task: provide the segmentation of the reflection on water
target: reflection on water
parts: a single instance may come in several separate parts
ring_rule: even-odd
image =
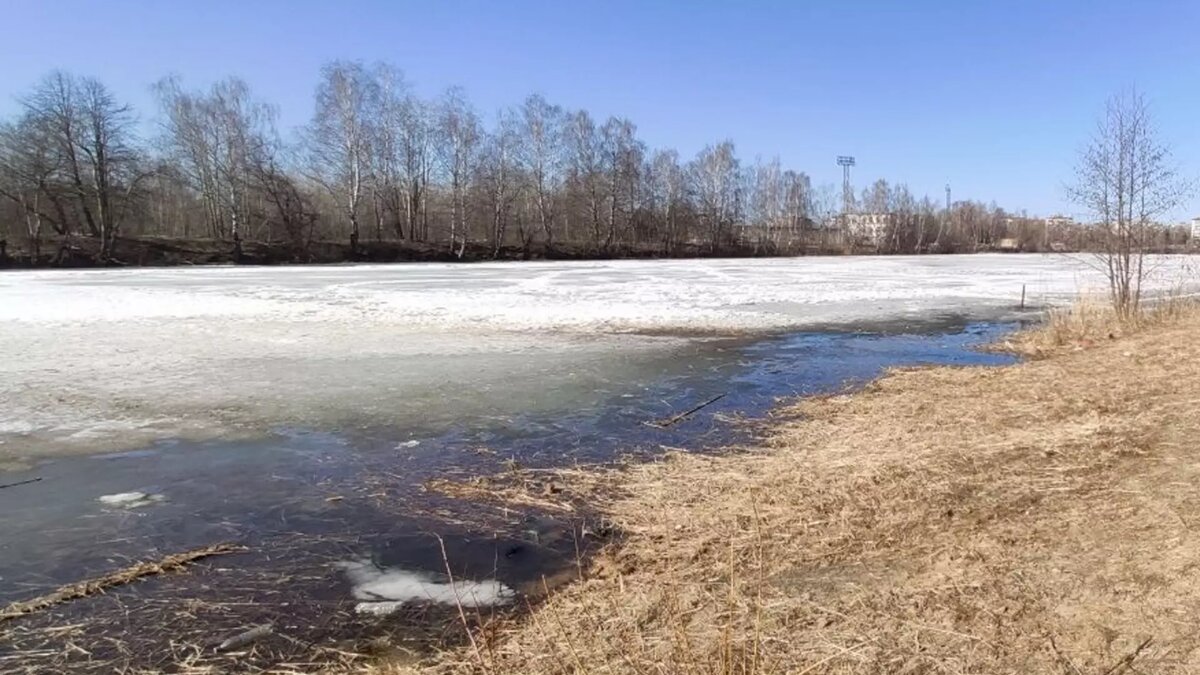
[[[923,331],[797,333],[755,340],[707,340],[699,348],[683,349],[675,362],[603,393],[603,404],[586,410],[566,409],[525,416],[462,420],[452,431],[424,437],[420,429],[375,428],[335,434],[318,430],[282,429],[271,438],[253,442],[162,443],[136,452],[48,461],[28,471],[5,475],[6,483],[40,476],[41,481],[0,491],[0,602],[21,599],[124,564],[228,540],[245,544],[251,552],[222,559],[220,573],[193,573],[200,581],[189,591],[213,598],[244,597],[248,609],[206,618],[208,631],[271,619],[290,624],[295,632],[311,634],[317,616],[340,616],[341,627],[354,626],[351,614],[356,602],[393,603],[419,598],[449,599],[468,590],[492,602],[535,587],[544,576],[570,567],[584,543],[576,521],[533,513],[484,518],[481,510],[422,489],[427,478],[494,473],[513,461],[528,468],[608,461],[625,454],[652,456],[664,446],[702,451],[745,440],[747,425],[727,425],[729,415],[756,417],[780,398],[826,392],[869,380],[890,366],[922,364],[1005,364],[1013,357],[975,351],[971,346],[996,339],[1012,325],[968,324]],[[668,417],[718,395],[723,398],[668,429],[650,428],[642,422]],[[105,507],[97,498],[136,493],[156,497],[136,509]],[[124,594],[178,593],[182,581],[149,581]],[[70,612],[98,611],[99,599],[73,602]]]

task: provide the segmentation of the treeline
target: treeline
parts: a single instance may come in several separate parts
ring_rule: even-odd
[[[0,236],[35,263],[59,259],[84,239],[99,260],[113,259],[119,239],[133,237],[166,237],[227,243],[234,260],[252,243],[285,246],[300,258],[318,242],[344,242],[350,258],[382,241],[436,249],[450,256],[497,256],[515,251],[521,256],[721,253],[785,254],[863,250],[890,252],[977,250],[1005,237],[1019,236],[1033,249],[1050,239],[1033,220],[1016,221],[999,209],[963,201],[948,213],[935,202],[881,181],[863,192],[856,209],[893,214],[885,234],[867,240],[843,227],[841,192],[830,186],[815,189],[806,173],[783,168],[778,160],[742,162],[730,141],[715,143],[688,160],[672,149],[648,149],[630,119],[595,120],[587,111],[569,111],[534,95],[484,121],[458,88],[430,101],[417,96],[401,71],[391,66],[338,61],[322,68],[310,123],[285,138],[277,127],[275,107],[256,98],[244,81],[231,77],[203,90],[173,77],[153,85],[159,108],[142,123],[133,110],[96,79],[55,71],[19,98],[20,114],[0,125]]]

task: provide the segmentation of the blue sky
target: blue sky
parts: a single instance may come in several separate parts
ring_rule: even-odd
[[[195,87],[233,73],[248,81],[259,96],[279,106],[284,128],[305,123],[311,111],[311,97],[320,64],[335,58],[388,61],[402,68],[423,94],[436,95],[449,85],[461,85],[485,115],[536,92],[568,108],[586,108],[599,118],[614,113],[632,118],[651,147],[673,146],[688,157],[710,142],[732,138],[744,160],[778,155],[786,166],[806,171],[819,183],[841,181],[836,155],[857,155],[856,187],[881,176],[941,199],[944,183],[952,183],[955,198],[993,199],[1005,207],[1040,214],[1077,211],[1063,196],[1074,162],[1109,94],[1133,85],[1145,93],[1185,175],[1200,176],[1200,142],[1195,131],[1200,115],[1200,2],[1012,1],[701,2],[500,0],[468,2],[221,0],[5,0],[5,37],[0,42],[0,111],[12,112],[12,99],[54,67],[99,77],[150,120],[154,112],[148,85],[173,72]],[[1179,215],[1200,212],[1200,201],[1193,201]]]

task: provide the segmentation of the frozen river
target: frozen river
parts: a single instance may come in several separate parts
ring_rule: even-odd
[[[1067,303],[1081,293],[1103,289],[1103,278],[1083,260],[1058,255],[975,255],[969,256],[799,258],[754,260],[633,261],[570,263],[423,264],[322,267],[238,267],[12,272],[0,275],[0,468],[23,467],[40,455],[124,450],[163,438],[253,438],[279,427],[338,429],[381,425],[432,434],[465,420],[500,419],[527,412],[577,409],[680,366],[678,355],[718,336],[929,320],[948,315],[988,321],[1012,316],[1024,289],[1030,306]],[[1153,286],[1169,289],[1186,278],[1191,258],[1158,259]]]

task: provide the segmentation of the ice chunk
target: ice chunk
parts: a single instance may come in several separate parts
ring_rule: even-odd
[[[103,504],[110,507],[131,509],[140,507],[163,501],[166,498],[160,494],[150,494],[138,491],[133,491],[100,496],[98,500]]]
[[[495,580],[469,580],[439,581],[433,574],[400,568],[380,568],[368,560],[354,560],[337,563],[352,584],[352,594],[356,599],[364,601],[355,606],[358,613],[383,614],[394,612],[406,603],[423,601],[467,607],[482,607],[508,604],[514,599],[514,590]]]

